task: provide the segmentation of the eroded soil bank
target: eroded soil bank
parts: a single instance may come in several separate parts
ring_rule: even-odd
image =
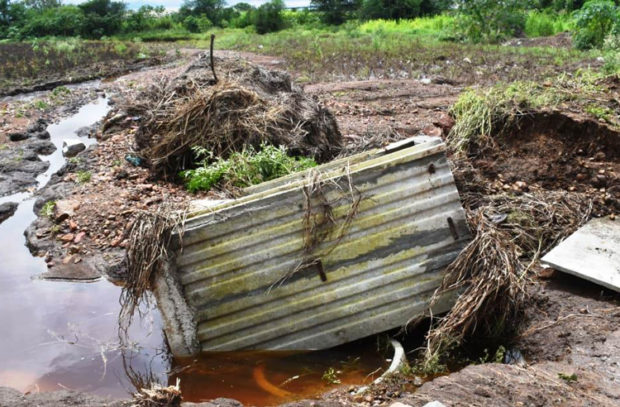
[[[480,363],[424,383],[414,376],[399,375],[389,382],[362,395],[355,395],[355,388],[338,388],[318,399],[293,402],[290,406],[388,405],[397,401],[416,407],[437,399],[448,406],[581,405],[618,405],[620,401],[620,299],[617,293],[560,273],[549,274],[540,273],[527,287],[531,298],[517,338],[508,339],[504,345],[523,354],[524,362],[510,364]],[[94,278],[103,275],[122,279],[123,248],[127,245],[127,226],[136,210],[155,210],[164,203],[180,209],[197,196],[188,193],[179,185],[152,179],[147,170],[130,164],[124,157],[131,151],[136,124],[131,123],[131,118],[123,118],[125,123],[102,132],[100,127],[93,129],[99,144],[80,154],[79,159],[65,165],[40,193],[35,207],[37,211],[48,201],[64,202],[70,214],[62,221],[41,215],[26,232],[32,253],[43,257],[49,268],[49,277]],[[499,148],[473,159],[475,175],[485,193],[512,189],[518,194],[536,188],[586,193],[593,197],[598,215],[605,216],[619,212],[619,188],[618,133],[594,118],[572,113],[542,112],[525,120]],[[308,84],[304,89],[334,113],[351,152],[380,145],[413,135],[447,136],[454,123],[448,112],[463,88],[454,85],[413,80],[375,80],[369,81]],[[91,406],[124,404],[68,391],[22,395],[4,388],[0,393],[0,405],[49,405],[70,404]],[[132,73],[115,81],[101,84],[101,89],[118,105],[139,86],[143,86],[164,76],[178,74],[185,67],[175,66]],[[23,152],[32,149],[37,136],[15,143]],[[12,133],[25,129],[33,120],[9,122]],[[276,69],[282,62],[262,56],[254,61]],[[239,405],[228,399],[203,405]],[[79,182],[78,176],[86,172],[91,174],[89,182]],[[235,53],[224,53],[225,57],[236,58]],[[32,158],[33,166],[44,166]],[[218,199],[218,193],[212,192],[208,196]]]

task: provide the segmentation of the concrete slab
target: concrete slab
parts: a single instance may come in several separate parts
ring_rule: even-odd
[[[542,258],[541,263],[559,270],[582,278],[616,291],[620,292],[620,222],[605,218],[593,219],[573,234]]]

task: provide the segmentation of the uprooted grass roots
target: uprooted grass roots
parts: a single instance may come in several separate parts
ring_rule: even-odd
[[[592,206],[591,199],[578,194],[550,191],[537,191],[518,196],[504,194],[479,198],[484,202],[475,202],[476,208],[467,210],[468,223],[476,235],[446,271],[446,275],[439,289],[435,292],[432,302],[436,302],[442,295],[452,291],[460,292],[454,307],[428,332],[426,353],[423,369],[432,370],[453,348],[474,337],[494,340],[514,333],[518,328],[518,321],[528,297],[525,287],[528,280],[528,271],[538,258],[562,239],[574,231],[588,219]],[[466,204],[472,205],[471,196],[464,195]]]
[[[162,267],[163,263],[169,261],[168,250],[172,240],[172,232],[185,221],[183,216],[169,214],[164,210],[155,213],[144,211],[138,213],[132,224],[129,234],[129,243],[126,254],[126,263],[127,271],[125,283],[120,297],[121,309],[119,317],[119,326],[122,333],[126,333],[135,312],[139,307],[142,301],[147,301],[146,293],[152,286],[155,273]]]
[[[288,76],[254,67],[247,67],[214,85],[203,81],[188,80],[180,84],[175,80],[162,83],[140,96],[140,100],[127,107],[128,114],[142,116],[142,124],[136,134],[137,147],[155,172],[174,177],[178,171],[192,167],[191,148],[198,146],[208,150],[218,157],[226,158],[233,152],[242,151],[244,147],[251,146],[257,149],[264,143],[285,147],[294,154],[311,157],[322,163],[336,156],[342,144],[340,132],[332,115],[290,83]]]

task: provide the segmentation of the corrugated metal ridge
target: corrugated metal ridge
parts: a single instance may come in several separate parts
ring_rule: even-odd
[[[276,237],[281,237],[280,232],[291,234],[301,231],[303,226],[299,220],[305,211],[296,208],[291,210],[291,214],[286,214],[282,217],[278,212],[249,228],[250,219],[230,218],[229,225],[238,229],[243,229],[245,233],[235,238],[229,234],[210,238],[203,235],[201,240],[185,239],[185,249],[176,262],[185,269],[199,261],[215,260],[229,249],[241,250],[250,245],[255,247],[257,244],[248,241],[245,236],[251,233],[254,239],[260,239],[258,245],[272,244]],[[414,188],[402,188],[391,193],[387,191],[384,193],[373,195],[362,201],[357,212],[355,224],[349,229],[349,233],[354,233],[357,229],[364,230],[366,226],[381,217],[391,216],[396,217],[406,216],[408,211],[427,210],[435,208],[437,204],[420,199],[407,205],[402,203],[403,199],[422,198],[432,189],[418,190]],[[446,195],[453,196],[455,201],[459,201],[458,193],[452,188],[451,177],[445,175],[437,178],[433,192],[439,195]],[[342,205],[332,209],[336,219],[346,215],[350,205]],[[325,241],[333,240],[336,236],[332,236]],[[300,235],[295,239],[303,239]],[[194,247],[201,244],[201,248]],[[246,247],[241,243],[246,242]]]
[[[262,250],[256,250],[246,256],[240,258],[239,262],[249,266],[224,269],[218,275],[216,266],[208,267],[197,271],[204,277],[183,274],[180,279],[186,287],[187,294],[191,296],[201,295],[205,299],[209,297],[209,291],[214,292],[226,284],[231,293],[237,292],[236,286],[240,279],[246,278],[252,275],[269,275],[286,266],[294,268],[299,261],[298,254],[301,254],[301,250],[294,250],[302,246],[302,240],[298,238],[287,244],[284,248],[280,247],[273,248],[275,253],[272,257],[268,247]],[[370,233],[352,235],[347,233],[327,259],[323,261],[323,266],[328,267],[331,262],[346,260],[348,250],[352,247],[362,244]],[[445,217],[445,213],[433,217],[384,232],[392,235],[406,229],[414,229],[425,230],[424,226],[432,224],[440,216]],[[210,283],[208,287],[203,287],[202,292],[194,287],[203,280],[208,278]],[[319,252],[336,240],[324,243],[317,248]],[[245,284],[242,289],[255,289],[258,287]],[[287,256],[291,261],[282,261],[283,256]],[[253,261],[243,262],[251,256]],[[446,231],[446,236],[451,237],[450,231]],[[278,275],[270,283],[283,276]],[[379,233],[379,226],[373,229]],[[264,263],[269,261],[272,266]],[[452,210],[449,214],[457,211]],[[212,270],[216,272],[211,275]],[[238,273],[232,275],[233,271]],[[373,231],[368,228],[368,232]]]
[[[251,299],[238,299],[234,302],[213,305],[212,310],[208,306],[198,310],[197,315],[200,320],[208,319],[210,327],[218,330],[219,335],[242,329],[240,325],[252,320],[254,325],[263,323],[267,320],[277,320],[274,316],[285,309],[294,313],[314,308],[310,303],[315,302],[314,307],[321,307],[325,302],[320,299],[336,298],[343,300],[365,292],[369,283],[373,285],[373,292],[383,286],[399,284],[411,278],[416,284],[437,277],[433,274],[442,270],[428,271],[423,267],[429,265],[429,259],[421,254],[407,259],[383,266],[374,267],[370,264],[355,271],[355,273],[333,272],[329,287],[324,287],[311,280],[299,281],[290,288],[291,293],[276,296],[273,292],[269,293],[267,288],[261,293],[265,295],[265,300],[258,305],[254,304]],[[440,256],[441,260],[448,262],[454,251],[458,252],[459,248],[453,249]],[[438,245],[437,250],[449,248],[445,245]],[[411,264],[413,259],[420,263]]]
[[[263,220],[259,221],[252,215],[251,211],[261,210],[261,207],[250,207],[248,202],[241,208],[235,205],[235,209],[229,208],[201,216],[201,228],[195,224],[193,228],[186,230],[183,237],[183,245],[188,248],[193,244],[205,240],[230,239],[230,233],[242,226],[247,233],[250,226],[255,229],[267,227],[274,220],[279,223],[288,219],[296,219],[299,214],[305,210],[296,206],[280,206],[276,204],[290,195],[300,193],[295,188],[285,191],[264,197],[261,201],[269,208],[269,215]],[[428,162],[433,162],[437,174],[433,183],[428,183],[428,179],[421,179],[406,187],[412,188],[411,194],[417,193],[422,194],[431,191],[437,186],[441,186],[443,182],[452,183],[453,179],[446,160],[441,155],[438,160]],[[362,194],[367,193],[369,188],[373,188],[373,199],[383,199],[384,195],[389,196],[400,193],[402,188],[393,187],[396,184],[404,184],[402,180],[387,181],[379,186],[367,186],[363,184],[364,178],[354,172],[351,176],[356,183],[358,189]],[[428,169],[424,168],[413,167],[407,174],[408,177],[414,178],[427,173]],[[361,203],[360,211],[364,210],[369,205],[373,203],[366,200]],[[328,189],[328,199],[339,193]],[[207,226],[212,223],[218,223],[217,231]],[[240,218],[245,218],[245,223],[236,223]],[[434,156],[429,156],[429,160]]]
[[[258,344],[287,336],[291,331],[298,332],[305,330],[312,330],[314,334],[321,332],[320,327],[327,326],[348,317],[353,312],[362,312],[371,313],[375,310],[389,308],[404,301],[415,301],[415,296],[419,296],[429,298],[441,281],[442,275],[438,273],[424,281],[409,280],[404,278],[396,284],[375,286],[369,295],[361,296],[357,295],[326,303],[315,302],[315,306],[306,310],[294,313],[294,322],[287,316],[277,319],[269,320],[269,324],[263,323],[244,327],[218,337],[210,337],[209,333],[214,329],[207,326],[199,326],[198,339],[211,349],[215,350],[221,345],[237,347],[255,346]],[[343,329],[340,324],[338,329]]]
[[[445,151],[445,143],[432,143],[420,144],[385,156],[373,157],[372,159],[359,162],[354,162],[348,166],[348,158],[341,159],[341,164],[336,168],[326,167],[329,169],[322,172],[321,179],[326,182],[341,177],[347,173],[347,166],[351,173],[366,169],[379,168],[387,164],[394,166],[406,162],[418,159]],[[252,202],[268,196],[272,196],[310,183],[306,178],[297,178],[303,176],[314,170],[323,170],[322,166],[306,171],[300,172],[296,177],[295,181],[253,194],[214,207],[193,212],[188,214],[186,224],[185,222],[186,233],[195,227],[200,227],[205,220],[203,217],[208,217],[225,210],[231,210],[238,206]]]
[[[440,284],[445,266],[455,258],[470,237],[443,143],[427,143],[389,153],[379,149],[320,166],[304,174],[294,174],[254,189],[255,193],[237,200],[190,214],[176,260],[178,278],[197,322],[197,337],[203,350],[275,349],[309,349],[329,347],[401,325],[427,309],[429,299]],[[320,259],[321,267],[296,268],[308,254],[304,248],[304,219],[307,203],[302,188],[310,183],[308,176],[313,171],[319,171],[323,193],[337,223],[317,246],[312,248],[312,258]],[[346,232],[340,235],[340,227],[349,214],[353,200],[348,189],[350,183],[354,185],[362,198]],[[434,308],[436,312],[445,311],[450,302],[448,297]],[[311,206],[315,212],[323,202],[313,196]]]

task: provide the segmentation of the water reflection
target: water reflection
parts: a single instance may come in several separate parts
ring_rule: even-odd
[[[52,282],[40,280],[35,277],[47,269],[43,259],[32,256],[25,245],[24,231],[35,218],[33,210],[34,200],[29,193],[22,193],[1,199],[20,203],[15,214],[0,225],[0,328],[0,386],[9,386],[24,391],[45,391],[66,388],[88,391],[106,396],[126,397],[129,385],[122,369],[117,331],[118,300],[121,289],[106,281],[91,283]],[[75,136],[74,132],[101,119],[109,109],[106,99],[102,98],[96,102],[83,106],[76,115],[48,127],[52,141],[58,148],[54,154],[41,158],[50,161],[50,169],[36,179],[43,185],[64,163],[61,151],[62,139]],[[163,348],[161,322],[157,313],[152,311],[151,318],[141,321],[132,328],[130,335],[141,347],[136,349],[136,363],[147,363],[153,366],[153,370],[163,373],[167,370],[167,358],[156,350]],[[82,139],[87,144],[93,144],[94,140]]]

